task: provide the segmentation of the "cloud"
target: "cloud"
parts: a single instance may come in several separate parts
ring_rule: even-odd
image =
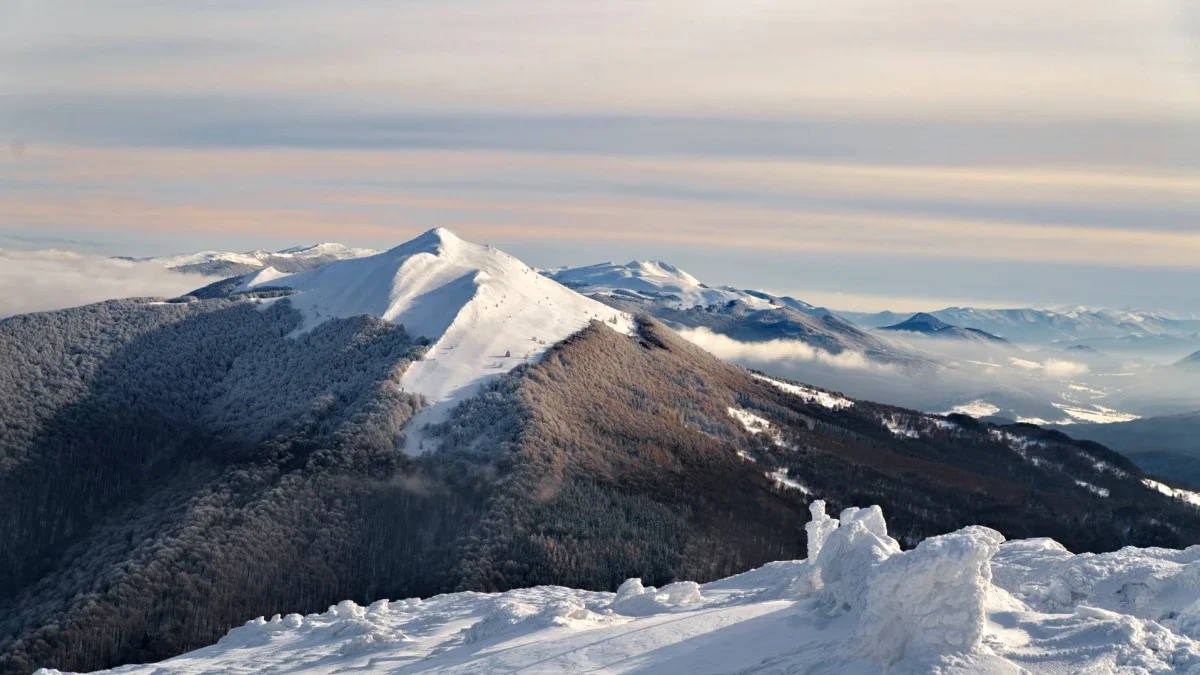
[[[176,273],[152,263],[137,263],[62,251],[50,250],[28,252],[0,251],[0,287],[6,290],[0,294],[0,317],[16,314],[65,308],[116,298],[147,296],[175,296],[203,286],[213,280],[206,277]]]
[[[763,116],[878,114],[902,117],[1186,117],[1200,110],[1186,4],[1175,0],[1121,0],[1089,4],[1083,12],[1072,0],[990,0],[948,6],[942,0],[911,0],[899,12],[893,0],[844,0],[835,3],[711,0],[611,0],[600,5],[549,0],[410,2],[355,0],[334,7],[324,3],[221,3],[220,11],[200,2],[151,3],[122,0],[46,0],[19,5],[5,23],[13,46],[0,57],[19,66],[0,71],[0,87],[16,93],[74,90],[220,94],[265,91],[327,101],[345,99],[360,108],[387,104],[431,108],[693,114],[696,110]]]
[[[724,360],[740,362],[772,363],[789,362],[811,362],[839,369],[891,371],[888,366],[874,362],[861,353],[847,350],[837,354],[814,348],[800,341],[779,339],[762,342],[741,342],[701,327],[679,331],[681,336]]]
[[[1086,364],[1064,360],[1052,359],[1048,359],[1041,363],[1043,372],[1049,377],[1058,379],[1065,378],[1076,377],[1087,374],[1090,369]]]

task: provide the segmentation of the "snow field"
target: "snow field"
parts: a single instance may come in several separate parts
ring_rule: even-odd
[[[837,519],[826,514],[823,501],[810,505],[808,560],[777,563],[705,585],[679,581],[657,589],[630,578],[614,594],[544,586],[496,594],[462,593],[360,606],[346,600],[323,614],[260,617],[232,631],[217,644],[155,665],[124,667],[111,672],[131,674],[270,673],[494,673],[738,673],[1200,673],[1200,546],[1183,550],[1126,548],[1112,553],[1074,555],[1049,538],[1006,542],[1000,532],[977,526],[926,540],[910,551],[901,551],[878,507],[845,509]]]

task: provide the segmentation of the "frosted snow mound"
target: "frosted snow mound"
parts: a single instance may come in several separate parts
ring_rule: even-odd
[[[904,658],[927,660],[947,654],[977,651],[981,645],[986,626],[985,598],[992,579],[990,563],[1004,537],[994,530],[976,526],[946,535],[924,540],[912,551],[891,556],[876,567],[870,576],[859,632],[864,652],[890,666]]]
[[[260,285],[285,286],[299,291],[289,300],[304,316],[303,332],[331,319],[369,314],[403,325],[408,332],[434,341],[423,359],[411,365],[401,378],[400,387],[422,395],[432,404],[409,423],[407,451],[422,452],[421,427],[444,420],[454,404],[474,394],[488,380],[523,363],[538,359],[548,348],[596,320],[606,322],[612,329],[631,334],[633,318],[573,291],[531,269],[517,259],[491,247],[466,242],[441,227],[378,255],[334,262],[306,272],[289,275],[257,275],[245,284],[250,289]]]
[[[915,549],[901,553],[878,507],[846,509],[834,520],[818,500],[810,506],[808,560],[778,562],[706,585],[680,581],[657,589],[630,578],[613,594],[546,586],[497,594],[462,593],[360,606],[346,600],[323,614],[260,617],[233,631],[215,645],[157,664],[125,667],[112,672],[141,675],[288,672],[328,674],[543,672],[548,673],[773,673],[940,674],[1200,673],[1200,645],[1193,639],[1200,630],[1200,546],[1182,550],[1128,548],[1104,555],[1074,555],[1049,538],[1008,542],[991,528],[971,527],[923,541]]]
[[[812,577],[815,588],[823,591],[836,607],[842,610],[861,611],[869,588],[866,582],[874,567],[900,551],[899,543],[888,535],[881,509],[877,505],[865,509],[849,508],[842,511],[839,520],[839,526],[828,534],[817,553]]]
[[[1200,639],[1200,545],[1182,550],[1128,547],[1112,553],[1072,555],[1052,540],[1031,540],[1004,544],[996,558],[1004,572],[997,575],[996,583],[1036,610],[1058,613],[1069,612],[1080,606],[1088,606],[1159,622],[1188,637]]]

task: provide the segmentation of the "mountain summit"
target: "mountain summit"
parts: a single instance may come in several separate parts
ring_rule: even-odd
[[[549,346],[580,330],[592,320],[606,321],[615,329],[627,333],[632,330],[632,317],[579,294],[536,272],[519,260],[492,247],[467,242],[445,228],[436,228],[380,254],[334,262],[307,272],[283,276],[268,268],[243,281],[243,290],[265,287],[285,287],[299,292],[289,300],[306,318],[302,330],[309,330],[327,320],[368,314],[403,326],[409,334],[433,341],[425,357],[407,369],[400,383],[405,390],[421,394],[434,405],[422,413],[420,424],[440,421],[455,403],[474,394],[485,381],[530,360],[536,360]],[[410,434],[409,449],[415,449],[419,434]]]
[[[1200,351],[1197,351],[1175,363],[1176,367],[1196,368],[1200,369]]]
[[[931,314],[922,312],[915,314],[907,320],[897,324],[882,327],[881,330],[914,333],[941,338],[1005,345],[1009,344],[1007,340],[978,329],[970,328],[964,328],[952,325]]]

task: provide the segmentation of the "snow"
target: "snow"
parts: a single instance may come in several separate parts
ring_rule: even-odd
[[[967,403],[961,404],[939,414],[947,415],[952,414],[961,414],[973,417],[985,417],[996,414],[1000,410],[998,406],[982,400],[974,400]]]
[[[881,418],[882,424],[897,437],[904,438],[920,438],[920,433],[906,424],[903,420],[898,419],[896,415]]]
[[[153,262],[172,269],[180,267],[218,261],[223,261],[247,265],[253,267],[264,267],[268,259],[275,258],[304,259],[322,257],[345,259],[363,257],[379,253],[379,251],[363,248],[353,248],[337,243],[322,243],[317,245],[293,247],[276,252],[260,250],[242,253],[217,251],[203,251],[194,253],[136,259],[141,262]]]
[[[128,675],[282,673],[603,673],[769,673],[940,674],[1200,673],[1200,545],[1183,550],[1128,547],[1112,553],[1074,555],[1050,539],[1006,541],[998,531],[976,526],[925,540],[912,550],[901,551],[878,507],[845,509],[836,520],[826,515],[823,501],[811,503],[807,560],[778,562],[705,585],[681,581],[657,589],[630,578],[612,594],[546,586],[495,594],[455,593],[426,599],[380,600],[366,607],[345,600],[322,614],[261,617],[231,631],[216,644],[157,664],[123,667],[111,672]]]
[[[327,320],[369,314],[403,325],[408,332],[434,341],[422,360],[410,365],[399,384],[406,391],[422,394],[431,404],[410,421],[405,450],[413,454],[425,451],[421,430],[424,425],[443,421],[458,402],[475,394],[486,381],[540,356],[554,344],[585,327],[592,320],[606,321],[613,329],[630,334],[634,328],[632,318],[546,278],[513,257],[490,247],[466,242],[441,227],[381,254],[333,262],[308,272],[249,280],[247,288],[263,285],[284,286],[300,291],[289,300],[306,317],[300,331],[307,331]]]
[[[730,416],[742,424],[747,431],[755,435],[769,431],[772,425],[769,421],[749,411],[733,407],[729,407],[727,411]]]
[[[1106,488],[1100,487],[1082,480],[1075,479],[1074,481],[1076,485],[1089,491],[1101,497],[1109,497],[1110,491]]]
[[[766,472],[766,476],[777,484],[779,487],[798,490],[805,494],[811,494],[811,491],[803,484],[789,476],[789,471],[786,467],[769,472]]]
[[[855,404],[852,400],[833,394],[808,387],[778,381],[752,372],[752,376],[773,386],[785,392],[796,396],[811,404],[816,404],[834,410],[851,407]]]
[[[672,265],[659,261],[633,261],[623,265],[610,262],[590,266],[555,270],[551,275],[555,280],[569,286],[579,288],[590,294],[623,295],[632,294],[645,298],[665,301],[667,305],[681,309],[740,301],[756,309],[776,308],[783,306],[757,295],[730,288],[708,288],[690,274]]]
[[[236,291],[243,291],[259,287],[269,286],[276,280],[289,276],[288,274],[279,271],[272,267],[266,267],[262,269],[245,276],[237,286]]]
[[[1138,415],[1122,413],[1112,409],[1094,405],[1090,408],[1086,408],[1058,403],[1052,403],[1053,406],[1063,411],[1069,416],[1067,420],[1061,421],[1057,424],[1067,424],[1079,421],[1100,424],[1106,424],[1131,421],[1139,419]]]
[[[1162,483],[1148,478],[1143,480],[1143,484],[1150,488],[1170,497],[1176,498],[1194,506],[1200,507],[1200,493],[1177,488],[1173,488]]]

